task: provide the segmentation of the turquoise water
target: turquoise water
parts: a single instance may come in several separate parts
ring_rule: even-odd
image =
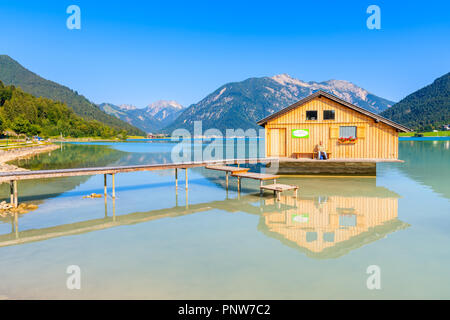
[[[282,178],[280,183],[297,184],[300,188],[298,200],[287,193],[278,204],[269,192],[260,198],[257,182],[244,181],[241,193],[237,193],[235,180],[231,178],[228,193],[224,187],[224,174],[199,168],[189,170],[189,191],[184,189],[184,171],[179,176],[179,190],[175,191],[173,170],[116,174],[116,199],[83,199],[84,194],[103,193],[103,176],[65,178],[19,183],[19,201],[39,204],[38,210],[18,216],[16,224],[12,218],[0,219],[0,296],[6,298],[108,298],[235,299],[384,298],[450,298],[450,275],[448,271],[450,260],[450,141],[402,141],[400,145],[400,157],[405,163],[379,164],[377,178],[312,178],[298,177]],[[173,143],[163,142],[63,144],[59,150],[27,160],[22,160],[17,163],[31,169],[42,169],[169,162]],[[368,290],[366,268],[376,264],[381,270],[381,290]],[[81,290],[67,290],[68,265],[78,265],[81,269]],[[8,199],[8,185],[0,185],[0,199]]]
[[[450,136],[436,136],[434,137],[399,137],[399,141],[450,141]]]

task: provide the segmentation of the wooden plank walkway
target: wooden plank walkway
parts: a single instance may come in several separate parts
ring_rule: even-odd
[[[178,188],[178,169],[185,169],[185,178],[186,189],[188,189],[188,168],[212,166],[213,165],[233,165],[267,163],[278,160],[275,158],[250,158],[248,159],[230,159],[216,160],[198,161],[175,163],[124,166],[108,167],[80,168],[67,169],[49,170],[23,171],[8,172],[0,173],[0,184],[6,182],[10,183],[11,202],[16,208],[18,205],[18,194],[17,181],[22,180],[44,179],[64,177],[81,176],[104,174],[104,191],[106,198],[107,182],[107,175],[112,175],[112,197],[115,198],[115,174],[120,173],[143,171],[147,171],[175,169],[175,183]]]
[[[231,166],[226,166],[222,165],[222,166],[215,165],[213,166],[206,166],[205,168],[207,169],[226,172],[226,189],[228,189],[229,183],[229,174],[243,173],[248,171],[251,169],[249,168],[243,168]]]
[[[261,173],[246,172],[244,173],[240,173],[232,174],[232,176],[240,178],[245,178],[257,180],[261,181],[270,180],[275,180],[281,176],[277,175],[267,174]]]
[[[263,190],[266,190],[273,191],[276,196],[278,201],[280,201],[280,194],[285,191],[292,190],[294,191],[294,197],[297,197],[297,192],[299,187],[295,185],[278,184],[276,183],[274,184],[261,186],[260,188],[262,193]]]
[[[216,165],[212,166],[206,166],[205,168],[207,169],[221,171],[229,172],[234,174],[235,173],[245,172],[249,171],[249,168],[245,168],[230,166],[223,166]]]
[[[241,179],[244,178],[258,180],[260,181],[260,187],[264,186],[263,185],[263,181],[271,180],[275,180],[274,181],[275,184],[277,179],[281,176],[277,175],[258,173],[248,172],[244,172],[242,173],[238,173],[232,174],[233,177],[237,177],[238,181],[237,186],[238,184],[238,191],[240,191],[241,187]]]
[[[147,171],[173,169],[178,168],[182,169],[198,167],[205,167],[210,165],[245,164],[267,163],[277,159],[271,158],[256,158],[254,159],[233,159],[217,160],[199,161],[174,163],[143,165],[108,167],[78,168],[70,169],[47,170],[25,171],[21,171],[0,173],[0,182],[15,180],[22,180],[37,179],[76,176],[81,176],[103,174],[111,174],[140,171]]]

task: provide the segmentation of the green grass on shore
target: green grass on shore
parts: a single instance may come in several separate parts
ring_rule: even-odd
[[[52,143],[47,142],[44,142],[40,143],[28,143],[30,144],[24,143],[8,143],[7,145],[3,143],[0,143],[0,151],[7,151],[11,150],[22,149],[40,146],[51,145]]]
[[[401,137],[412,137],[416,135],[416,134],[420,134],[424,136],[422,137],[443,137],[450,136],[450,131],[440,131],[436,132],[417,132],[399,133],[400,138]]]

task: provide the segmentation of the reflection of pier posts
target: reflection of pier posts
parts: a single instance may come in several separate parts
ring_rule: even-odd
[[[104,198],[105,212],[105,218],[108,216],[107,211],[107,200],[106,193]]]
[[[113,222],[117,221],[116,220],[115,203],[116,199],[114,198],[112,198],[112,211],[113,215],[112,213]],[[109,217],[108,216],[107,209],[107,199],[105,196],[105,218]]]
[[[113,222],[117,221],[116,220],[116,211],[115,202],[115,198],[112,199],[113,207]]]
[[[17,211],[14,215],[14,224],[15,236],[17,240],[19,238],[18,223],[18,214]]]
[[[189,209],[188,194],[188,190],[186,187],[186,194],[185,198],[186,204],[185,205],[186,209]]]
[[[111,174],[112,178],[112,198],[115,199],[115,174]]]
[[[228,193],[229,179],[229,172],[226,172],[226,189]]]

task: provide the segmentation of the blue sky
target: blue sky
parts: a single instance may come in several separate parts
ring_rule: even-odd
[[[272,1],[166,1],[10,1],[0,0],[0,54],[7,54],[29,69],[46,78],[68,86],[95,102],[127,103],[142,107],[158,99],[174,99],[185,105],[196,103],[223,84],[248,78],[287,73],[304,81],[323,81],[331,79],[349,80],[377,95],[396,101],[450,71],[450,3],[446,1]],[[76,3],[81,9],[82,30],[67,30],[66,25],[66,7]],[[366,27],[367,7],[376,3],[381,9],[381,30],[370,30]]]

